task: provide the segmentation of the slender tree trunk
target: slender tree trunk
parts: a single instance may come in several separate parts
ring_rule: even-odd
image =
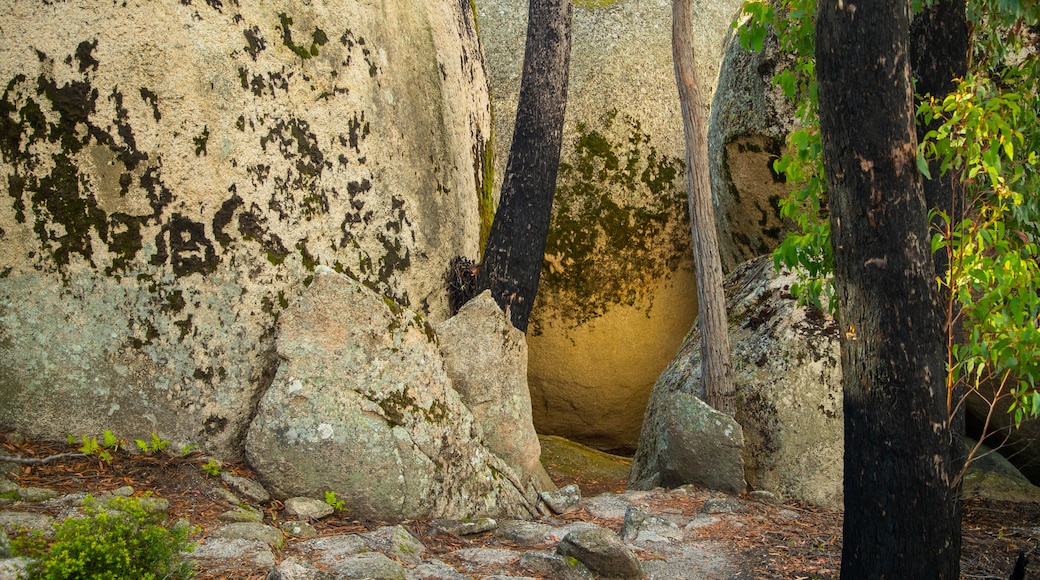
[[[911,69],[915,82],[915,92],[920,95],[930,95],[940,100],[955,90],[959,79],[966,75],[968,63],[968,30],[965,0],[940,0],[923,9],[912,21],[910,43]],[[940,160],[934,160],[928,165],[932,179],[924,180],[923,187],[927,206],[945,211],[957,224],[963,216],[964,206],[964,193],[956,171],[941,177]],[[944,276],[947,269],[945,252],[934,253],[936,276]],[[927,132],[936,129],[942,122],[937,120],[927,125],[917,125],[917,136],[920,141]]]
[[[731,356],[728,333],[728,325],[723,286],[723,277],[709,176],[708,148],[700,89],[697,83],[694,66],[695,58],[692,42],[692,4],[690,0],[673,0],[673,15],[672,40],[674,67],[682,112],[686,150],[686,174],[696,272],[699,316],[698,321],[701,337],[702,379],[709,404],[717,410],[733,416],[736,412],[735,392],[731,374]]]
[[[568,84],[571,42],[572,0],[530,0],[524,63],[514,132],[498,209],[489,236],[480,275],[479,288],[490,288],[498,304],[509,313],[513,326],[526,332],[540,277],[549,225],[559,163]]]
[[[915,81],[915,92],[919,95],[928,95],[941,100],[956,89],[958,80],[967,74],[969,47],[968,29],[965,0],[939,0],[927,6],[914,17],[911,27],[910,44],[911,71]],[[964,191],[958,172],[941,175],[941,160],[932,160],[929,164],[930,179],[923,180],[923,190],[927,208],[943,210],[957,224],[963,219],[965,206]],[[965,409],[958,404],[964,394],[963,384],[947,384],[947,410],[951,418],[950,440],[954,465],[962,465],[968,459],[961,436],[965,434]],[[959,323],[959,309],[956,297],[951,297],[944,321],[947,362],[952,360],[950,349],[953,344],[963,344],[963,325]],[[945,278],[949,266],[946,251],[932,253],[935,277]],[[942,120],[936,120],[926,125],[917,123],[917,137],[920,142],[929,131],[939,128]],[[961,503],[955,502],[956,516],[959,520],[962,514]],[[959,480],[952,491],[960,495],[961,486]]]
[[[950,486],[953,471],[949,420],[946,409],[944,347],[931,258],[926,205],[915,160],[916,146],[908,56],[910,9],[909,0],[822,0],[817,10],[817,53],[820,117],[840,313],[845,424],[845,508],[842,565],[842,578],[959,578],[960,522],[956,496]]]

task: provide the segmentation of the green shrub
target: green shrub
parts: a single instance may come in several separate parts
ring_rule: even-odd
[[[33,549],[27,544],[16,543],[15,548],[24,547],[19,554],[37,558],[28,568],[30,580],[43,579],[151,580],[189,578],[193,575],[193,565],[181,559],[180,554],[195,547],[187,540],[191,527],[178,525],[168,528],[159,524],[164,515],[149,511],[138,498],[117,497],[102,502],[89,497],[85,505],[86,517],[66,519],[58,526],[53,543],[45,551],[38,545]]]

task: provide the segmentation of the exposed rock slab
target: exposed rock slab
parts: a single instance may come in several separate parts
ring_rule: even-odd
[[[333,490],[354,517],[390,521],[421,517],[457,518],[504,514],[528,516],[533,512],[513,471],[483,445],[475,419],[452,387],[435,344],[435,334],[424,318],[342,275],[320,266],[308,291],[282,314],[279,324],[278,355],[281,360],[272,386],[263,397],[246,442],[246,456],[261,480],[275,497],[324,497],[324,491]]]
[[[727,36],[708,127],[709,167],[712,193],[716,210],[715,219],[719,236],[719,251],[725,273],[729,272],[745,261],[770,252],[781,242],[788,227],[780,217],[778,202],[788,195],[790,188],[772,166],[782,153],[787,135],[793,128],[794,110],[779,87],[774,86],[773,77],[789,59],[779,51],[775,34],[767,34],[762,51],[754,52],[742,47],[737,32],[733,29]]]
[[[491,132],[487,79],[470,4],[449,0],[394,0],[387,2],[281,0],[124,2],[11,0],[3,3],[5,24],[0,35],[0,154],[0,245],[0,425],[51,439],[109,429],[128,439],[158,433],[178,447],[191,442],[234,461],[259,396],[275,371],[272,330],[279,314],[302,290],[316,264],[334,265],[438,321],[448,315],[442,275],[451,256],[477,253],[486,148]],[[68,414],[68,401],[90,402]]]
[[[834,321],[818,312],[799,307],[789,290],[795,279],[792,273],[776,274],[768,255],[743,264],[727,277],[726,288],[733,356],[733,376],[738,395],[737,418],[743,428],[745,476],[752,487],[776,492],[785,498],[802,500],[833,509],[840,509],[842,500],[843,438],[842,390],[837,331]],[[661,375],[649,408],[643,444],[633,463],[633,481],[652,482],[654,473],[660,473],[663,484],[667,470],[659,452],[652,451],[672,436],[667,429],[678,428],[680,413],[701,405],[699,334],[694,326],[670,367]],[[681,445],[682,437],[675,435],[675,443]],[[693,452],[680,447],[681,454]]]

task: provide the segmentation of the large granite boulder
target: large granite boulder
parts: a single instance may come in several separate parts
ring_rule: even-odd
[[[780,53],[775,34],[768,34],[762,51],[754,52],[742,47],[734,29],[728,36],[708,124],[709,168],[723,270],[729,272],[745,261],[770,252],[783,239],[787,226],[780,217],[778,202],[789,194],[790,188],[772,165],[783,151],[786,138],[794,125],[794,108],[772,80],[790,58]]]
[[[177,444],[198,443],[232,460],[237,454],[254,405],[275,372],[273,327],[278,316],[301,291],[318,263],[351,274],[436,321],[448,317],[442,278],[452,255],[477,253],[486,143],[491,131],[487,81],[470,5],[450,0],[327,1],[285,0],[111,2],[11,0],[4,3],[4,24],[0,30],[0,347],[0,425],[44,438],[112,430],[124,437],[146,437],[153,431]]]
[[[534,507],[516,473],[484,446],[479,425],[453,388],[437,348],[435,332],[422,316],[365,287],[359,282],[319,266],[312,286],[280,316],[276,351],[280,360],[273,384],[264,395],[246,441],[246,458],[262,482],[276,497],[307,496],[322,498],[329,489],[343,500],[353,517],[381,520],[416,518],[460,518],[485,515],[532,516]]]
[[[631,450],[636,445],[646,401],[655,379],[675,351],[696,315],[696,296],[685,191],[683,130],[671,56],[671,2],[667,0],[575,1],[569,93],[556,200],[539,290],[527,338],[530,351],[529,376],[535,424],[540,432],[564,436],[602,449]],[[501,182],[512,134],[523,59],[527,0],[475,0],[494,97],[496,144],[496,183]],[[714,87],[724,36],[741,0],[703,0],[694,5],[698,79],[708,99]]]
[[[456,315],[435,326],[446,371],[462,401],[475,417],[489,449],[512,466],[525,484],[532,479],[539,490],[556,489],[540,461],[541,448],[532,420],[530,395],[527,383],[527,367],[528,353],[524,334],[516,329],[492,297],[490,291],[486,291],[464,305]]]
[[[776,492],[785,498],[806,501],[831,509],[842,508],[843,449],[843,419],[840,354],[836,322],[816,310],[799,307],[789,291],[795,274],[775,271],[768,255],[744,263],[727,277],[726,290],[733,361],[733,376],[738,395],[737,420],[743,429],[743,454],[745,475],[751,488]],[[658,380],[651,398],[640,446],[633,464],[633,481],[646,480],[664,469],[671,458],[656,451],[663,434],[683,426],[669,416],[689,412],[681,409],[702,404],[699,333],[694,325],[675,358]]]

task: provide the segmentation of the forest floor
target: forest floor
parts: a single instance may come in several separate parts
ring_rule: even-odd
[[[728,547],[729,558],[740,568],[739,578],[763,579],[823,579],[839,577],[842,534],[842,513],[821,510],[806,504],[769,505],[748,501],[742,509],[727,515],[720,523],[695,530],[696,537],[685,540]],[[150,492],[169,501],[171,520],[186,518],[199,527],[203,538],[223,523],[216,517],[231,508],[215,489],[223,485],[219,477],[210,476],[202,469],[199,457],[142,456],[119,452],[108,465],[95,458],[66,458],[43,464],[20,466],[14,478],[21,487],[42,487],[65,493],[81,491],[99,493],[130,485],[138,495]],[[978,498],[964,499],[962,579],[1007,579],[1019,552],[1036,550],[1040,527],[1040,504],[1001,502]],[[462,547],[482,547],[492,541],[487,534],[462,538],[422,533],[429,526],[413,521],[407,524],[434,557]],[[0,454],[36,458],[73,451],[76,446],[15,438],[15,444],[0,434]],[[584,498],[606,492],[621,493],[628,482],[621,479],[592,479],[579,475],[565,476],[546,466],[558,485],[578,484]],[[320,535],[365,532],[386,523],[351,520],[348,514],[339,513],[315,523]],[[695,513],[699,506],[683,505],[684,494],[662,494],[652,510],[661,513]],[[559,517],[566,521],[590,521],[609,528],[619,528],[619,521],[600,521],[582,509]],[[208,575],[202,570],[198,578],[263,578],[266,572],[244,570],[239,574]],[[279,521],[280,502],[274,501],[265,507],[265,521]],[[1040,549],[1033,555],[1027,578],[1040,578]],[[248,478],[254,475],[243,465],[225,465],[223,469]],[[784,512],[797,511],[799,518],[783,517]]]

